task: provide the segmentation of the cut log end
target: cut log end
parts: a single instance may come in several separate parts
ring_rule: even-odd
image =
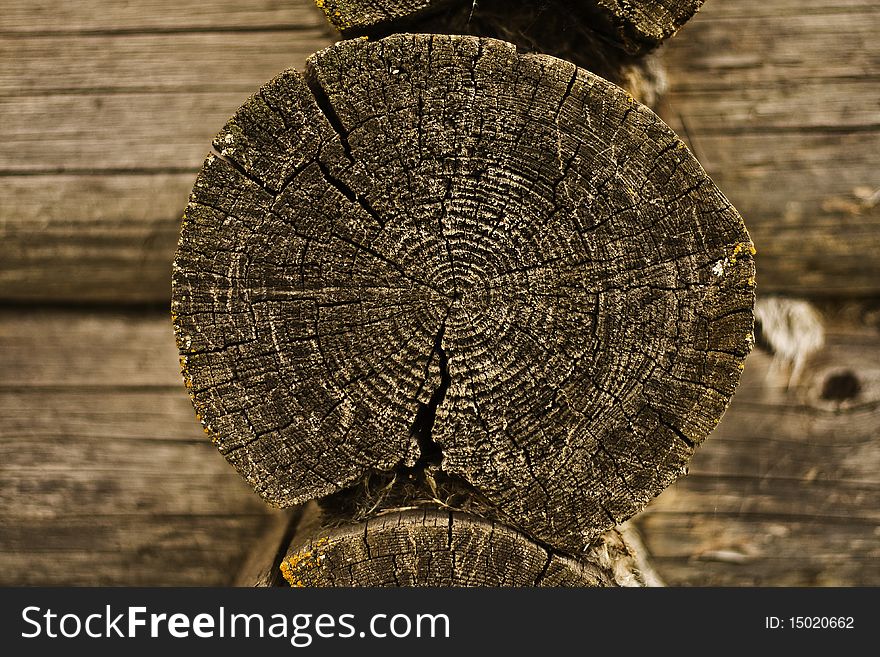
[[[619,532],[614,529],[600,536],[579,559],[558,554],[511,529],[467,514],[429,510],[390,511],[365,523],[320,531],[304,542],[295,543],[281,564],[280,570],[288,584],[297,587],[534,587],[582,587],[645,586],[652,576],[642,573],[636,553]]]
[[[631,516],[686,470],[688,460],[727,408],[752,340],[753,248],[741,219],[675,134],[652,113],[615,85],[559,59],[518,53],[509,43],[470,37],[397,35],[383,39],[344,41],[312,57],[305,78],[289,70],[263,87],[227,124],[199,176],[184,218],[173,278],[173,309],[184,374],[199,415],[220,450],[264,498],[282,507],[344,491],[350,497],[408,482],[422,499],[436,498],[440,489],[480,500],[481,515],[496,517],[555,547],[576,554],[603,532]]]
[[[704,0],[644,0],[637,2],[623,2],[619,0],[541,0],[411,0],[315,0],[330,22],[345,36],[382,36],[401,31],[421,31],[468,34],[507,38],[524,44],[537,42],[546,47],[538,51],[549,52],[562,41],[573,44],[602,40],[613,43],[631,54],[642,54],[655,48],[675,33],[698,11]]]

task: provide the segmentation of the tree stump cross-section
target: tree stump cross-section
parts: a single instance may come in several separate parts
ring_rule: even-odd
[[[311,57],[304,76],[289,69],[262,87],[224,127],[194,186],[174,264],[172,309],[184,376],[203,424],[220,451],[267,501],[283,507],[330,495],[354,508],[374,510],[387,490],[459,507],[463,498],[476,500],[471,512],[501,522],[561,551],[576,555],[601,533],[642,509],[650,499],[686,471],[688,459],[718,421],[734,391],[752,340],[754,250],[738,214],[671,130],[623,90],[567,62],[542,55],[522,55],[504,41],[457,36],[395,35],[377,41],[358,39],[339,43]]]

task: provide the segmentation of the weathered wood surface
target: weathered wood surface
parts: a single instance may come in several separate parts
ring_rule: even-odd
[[[193,417],[192,408],[181,387],[172,332],[167,315],[7,309],[0,311],[0,585],[218,585],[231,583],[247,551],[259,537],[267,518],[265,507],[217,454]]]
[[[653,108],[665,91],[666,77],[660,58],[648,54],[656,45],[671,34],[694,13],[702,1],[642,2],[625,6],[613,0],[573,3],[568,0],[483,0],[476,2],[461,0],[374,2],[370,0],[317,0],[329,20],[346,38],[361,35],[377,38],[400,32],[469,35],[500,39],[514,44],[521,53],[535,53],[551,55],[573,63],[625,88],[639,101]]]
[[[264,508],[204,439],[181,387],[166,315],[92,315],[82,313],[6,310],[0,322],[0,428],[2,455],[0,470],[0,583],[5,584],[229,584],[264,530]],[[737,394],[718,430],[691,462],[690,475],[664,493],[637,519],[656,571],[671,585],[880,585],[880,519],[877,515],[880,465],[880,336],[877,312],[862,319],[847,313],[828,324],[826,347],[808,362],[801,382],[788,391],[786,370],[771,371],[772,358],[758,349],[750,356]],[[828,380],[848,370],[860,381],[859,399],[836,405],[820,398]]]
[[[194,188],[175,261],[172,305],[186,378],[200,416],[222,452],[265,499],[283,507],[348,489],[367,477],[422,470],[477,492],[506,523],[575,554],[603,531],[627,519],[682,472],[693,451],[717,424],[735,387],[752,338],[753,250],[740,218],[672,131],[622,90],[583,69],[547,56],[520,55],[506,42],[462,36],[396,35],[377,41],[347,40],[310,58],[304,79],[292,70],[264,86],[221,131]]]
[[[281,564],[296,530],[301,525],[303,506],[290,509],[272,510],[264,531],[252,544],[252,548],[245,557],[242,564],[232,584],[239,587],[270,587],[286,585],[281,573]]]
[[[637,520],[656,569],[670,585],[880,585],[880,341],[880,313],[875,307],[867,312],[846,308],[826,308],[825,346],[808,358],[798,379],[790,381],[790,365],[775,363],[771,356],[757,348],[750,356],[737,394],[715,434],[691,462],[690,474],[657,498]]]
[[[142,13],[128,3],[71,2],[15,3],[0,16],[0,108],[4,148],[0,150],[0,299],[167,301],[168,277],[182,207],[212,137],[241,102],[261,84],[287,66],[300,67],[307,55],[332,43],[322,30],[326,20],[310,0],[238,4],[219,0],[194,5],[155,1]],[[743,215],[758,248],[760,290],[818,295],[867,295],[880,293],[880,210],[877,202],[880,138],[877,102],[880,65],[880,9],[874,1],[717,0],[709,3],[663,49],[672,89],[662,116],[692,147],[705,168]],[[63,12],[65,21],[42,19]],[[141,33],[127,34],[127,24]]]
[[[456,34],[469,32],[444,30],[441,21],[448,25],[461,24],[466,30],[469,22],[482,21],[489,14],[507,15],[511,30],[516,23],[526,32],[542,24],[560,28],[557,38],[566,39],[565,29],[588,35],[597,33],[630,52],[637,53],[652,49],[674,33],[693,16],[704,0],[640,0],[636,2],[617,0],[541,0],[433,0],[315,0],[334,26],[346,36],[369,35],[386,35],[393,32],[413,31]],[[480,36],[502,36],[477,31]]]
[[[194,4],[157,0],[140,3],[109,3],[98,0],[51,0],[13,3],[0,14],[0,121],[4,143],[0,153],[0,299],[164,302],[168,300],[170,263],[189,189],[212,138],[224,121],[260,84],[288,66],[302,66],[307,55],[331,43],[330,30],[320,11],[308,0],[237,2],[214,0]]]
[[[300,66],[306,55],[332,42],[322,33],[323,17],[310,0],[235,2],[208,0],[197,5],[151,0],[139,3],[105,3],[103,0],[8,2],[0,15],[0,103],[4,166],[0,174],[0,299],[165,303],[179,216],[211,137],[225,117],[258,85],[289,64]],[[760,292],[801,290],[811,294],[877,294],[879,262],[876,187],[879,142],[871,108],[877,96],[877,5],[873,0],[711,0],[666,49],[668,67],[673,70],[673,101],[663,115],[687,139],[725,192],[745,214],[759,252]],[[680,508],[647,525],[672,583],[877,584],[877,522],[854,520],[876,511],[876,501],[863,488],[837,493],[831,466],[821,490],[844,495],[846,515],[803,516],[794,502],[801,487],[756,477],[753,463],[727,456],[731,492],[714,514],[714,503],[696,491],[704,511]],[[47,491],[44,504],[31,504],[28,514],[11,513],[4,501],[0,532],[3,583],[203,583],[233,576],[243,553],[234,554],[262,529],[256,516],[179,515],[182,508],[129,489],[125,512],[107,521],[87,515],[59,518],[52,504],[72,511],[71,497],[90,484],[79,483],[60,460],[57,473],[66,491],[62,496]],[[19,370],[1,366],[0,427],[13,463],[12,443],[37,440],[23,452],[33,454],[70,442],[71,452],[99,454],[122,434],[137,440],[202,438],[181,395],[174,355],[137,360],[139,368],[123,369],[134,388],[108,411],[100,378],[113,381],[113,363],[82,348],[107,331],[89,320],[89,331],[77,333],[79,321],[28,319],[22,332],[4,329]],[[877,436],[876,415],[848,411],[807,432],[823,463],[822,444],[846,435]],[[773,405],[755,404],[746,423],[784,434],[786,425],[813,427],[815,411],[795,402],[774,414]],[[171,352],[165,317],[148,316],[134,343],[159,355]],[[854,335],[855,354],[877,353],[860,329],[834,329],[828,338],[846,352],[846,341]],[[752,495],[764,506],[768,491],[789,496],[787,505],[747,516]],[[64,356],[42,361],[36,355],[53,343],[65,344],[65,330],[79,336]],[[38,363],[41,390],[16,390],[16,381]],[[738,397],[765,394],[748,367]],[[738,546],[755,546],[756,535],[773,537],[757,555],[744,560]],[[71,542],[69,550],[42,547],[53,532]],[[181,466],[169,461],[164,473],[148,475],[157,488]],[[153,102],[149,113],[130,109],[160,90],[164,102]],[[44,470],[22,484],[30,493],[48,476]],[[197,484],[196,503],[219,512]],[[141,374],[167,388],[138,388]],[[743,411],[735,404],[725,421],[732,426]],[[711,490],[709,477],[684,479]],[[53,109],[52,120],[42,121],[43,104]],[[100,476],[114,478],[109,457]],[[230,67],[227,47],[242,55]],[[61,384],[65,373],[76,374],[76,384]],[[8,323],[31,314],[9,311]],[[47,323],[56,325],[48,340],[41,331]],[[26,170],[12,171],[26,153]],[[193,102],[178,99],[191,86]],[[706,547],[713,532],[721,548]],[[784,461],[792,457],[784,449],[774,454]],[[153,378],[151,361],[165,374]],[[207,45],[203,53],[196,46],[201,34]],[[181,462],[211,464],[192,456]],[[162,147],[177,143],[177,156]]]
[[[814,296],[877,295],[880,290],[880,42],[880,4],[869,0],[738,0],[709,2],[687,26],[685,37],[670,40],[664,50],[670,85],[661,114],[690,144],[703,166],[742,214],[758,249],[759,290]]]
[[[645,586],[645,582],[637,567],[635,554],[617,530],[606,532],[577,560],[542,547],[524,535],[503,525],[458,512],[418,509],[387,512],[364,523],[320,530],[309,538],[297,537],[281,565],[283,576],[293,587],[409,587],[414,586],[457,587],[586,587]]]

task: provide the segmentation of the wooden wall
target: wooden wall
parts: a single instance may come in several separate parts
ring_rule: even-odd
[[[0,12],[0,531],[0,584],[229,584],[271,516],[202,435],[180,381],[167,307],[177,225],[193,179],[216,131],[256,86],[334,40],[310,0],[205,0],[197,4],[163,1],[35,0],[10,4]],[[874,0],[708,0],[701,13],[664,49],[671,87],[660,113],[690,144],[707,170],[744,215],[758,249],[759,293],[816,298],[826,320],[827,345],[810,359],[801,378],[791,383],[783,366],[761,350],[750,357],[740,390],[718,430],[700,450],[688,477],[659,497],[637,521],[661,575],[672,585],[880,584],[880,317],[874,304],[880,291],[880,8]],[[827,380],[847,372],[860,383],[856,397],[840,400],[823,398]]]
[[[222,585],[231,583],[273,516],[202,434],[180,378],[169,313],[170,269],[181,214],[196,173],[222,123],[261,83],[287,67],[301,67],[307,55],[333,42],[320,12],[309,1],[230,0],[111,2],[104,0],[35,0],[8,4],[0,14],[0,464],[0,584]]]

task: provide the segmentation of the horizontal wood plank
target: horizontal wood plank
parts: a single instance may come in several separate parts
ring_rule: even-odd
[[[4,147],[0,152],[0,233],[4,252],[0,262],[0,300],[126,302],[165,302],[170,294],[170,263],[176,243],[180,217],[196,173],[210,147],[210,140],[237,107],[264,82],[287,67],[301,68],[307,56],[331,43],[334,37],[321,12],[308,0],[238,4],[215,0],[195,6],[159,0],[133,4],[81,0],[66,3],[44,0],[10,7],[0,19],[0,118],[4,126]]]
[[[815,296],[868,296],[880,292],[880,177],[880,106],[876,96],[880,81],[880,50],[876,36],[880,30],[880,5],[864,1],[838,3],[785,0],[739,0],[735,2],[711,2],[664,48],[671,88],[660,113],[691,145],[707,172],[743,214],[757,249],[758,282],[760,290]]]
[[[800,378],[789,385],[789,369],[758,349],[747,362],[740,388],[717,430],[701,448],[691,463],[690,475],[661,494],[637,520],[660,576],[673,585],[879,585],[880,577],[880,443],[880,331],[874,314],[872,322],[856,324],[829,313],[825,347],[810,357]]]
[[[0,177],[0,236],[5,248],[0,264],[0,295],[16,299],[75,299],[98,301],[154,302],[169,298],[171,261],[176,244],[181,215],[195,177],[194,172],[177,174],[119,173],[112,175],[52,175]],[[204,151],[204,144],[197,144],[192,150]]]
[[[0,525],[0,569],[3,584],[189,584],[230,582],[266,523],[265,508],[203,436],[181,384],[168,318],[161,314],[105,313],[16,309],[0,311]],[[689,476],[660,496],[637,521],[660,576],[673,585],[879,584],[880,494],[880,335],[875,312],[868,323],[830,317],[825,347],[811,358],[800,380],[787,388],[787,369],[757,349],[748,360],[739,391],[718,429],[698,451]],[[859,381],[859,393],[851,400],[823,399],[830,378],[848,373]]]
[[[88,32],[102,32],[225,30],[241,29],[242,26],[255,27],[323,28],[326,22],[322,14],[316,11],[313,2],[288,2],[276,0],[250,0],[244,3],[233,0],[204,0],[198,3],[186,3],[173,0],[150,0],[115,2],[103,0],[32,0],[28,2],[12,3],[5,7],[0,25],[0,33],[6,36],[16,34]]]
[[[0,584],[76,585],[81,584],[183,585],[232,583],[242,560],[267,524],[267,508],[224,460],[201,431],[179,376],[176,350],[167,315],[155,314],[7,309],[0,312],[0,527]]]
[[[307,55],[334,40],[311,0],[249,3],[246,8],[215,0],[202,12],[156,0],[143,9],[123,3],[99,12],[97,0],[19,3],[0,30],[0,117],[4,125],[4,149],[0,150],[0,230],[7,256],[0,260],[0,300],[163,301],[168,298],[168,271],[176,242],[179,218],[194,176],[217,130],[250,93],[284,67],[301,67]],[[734,3],[710,2],[664,49],[672,87],[660,114],[690,143],[707,171],[743,214],[758,248],[758,282],[761,290],[824,296],[867,296],[880,292],[880,178],[880,109],[876,101],[880,72],[880,11],[874,2],[855,0],[846,3],[740,0]],[[61,11],[67,22],[46,21],[43,17]]]
[[[91,103],[98,105],[107,96],[129,91],[182,94],[209,91],[252,93],[260,83],[288,67],[301,68],[307,56],[331,40],[322,28],[272,30],[164,33],[0,37],[0,96],[23,103],[32,97],[44,100],[48,97],[82,92],[92,96]]]
[[[0,516],[0,559],[3,586],[215,586],[231,584],[248,546],[258,539],[265,523],[264,516],[233,516],[215,517],[197,516],[175,517],[138,514],[127,517],[105,517],[99,516],[58,519],[31,518],[27,520]]]

